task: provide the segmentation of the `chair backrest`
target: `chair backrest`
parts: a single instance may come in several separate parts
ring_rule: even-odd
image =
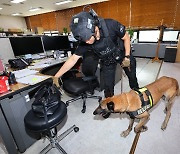
[[[99,59],[98,58],[93,51],[89,51],[84,55],[82,63],[81,70],[83,74],[83,75],[88,76],[94,76],[96,72],[98,64]]]

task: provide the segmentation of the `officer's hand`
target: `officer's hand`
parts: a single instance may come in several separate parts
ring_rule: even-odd
[[[62,95],[64,92],[59,83],[59,78],[57,77],[52,77],[53,79],[53,84],[55,84],[61,93]]]
[[[57,77],[53,77],[53,84],[54,84],[59,88],[60,87],[59,82],[59,78]]]
[[[130,58],[126,58],[126,56],[122,62],[121,66],[124,67],[130,67]]]

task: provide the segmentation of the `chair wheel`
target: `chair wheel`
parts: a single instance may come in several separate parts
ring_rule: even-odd
[[[68,101],[67,103],[66,101],[66,107],[70,106],[69,105]]]
[[[78,132],[79,131],[79,127],[75,127],[74,130],[74,132]]]
[[[80,111],[83,113],[87,112],[86,111],[86,108],[84,108]]]
[[[102,98],[101,96],[98,100],[99,104],[101,102]]]

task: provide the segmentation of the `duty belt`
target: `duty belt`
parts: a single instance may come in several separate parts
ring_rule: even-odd
[[[123,59],[122,53],[121,52],[123,51],[114,51],[112,54],[107,56],[108,57],[100,58],[102,59],[102,63],[107,66],[109,66],[109,65],[117,63],[121,63]]]
[[[135,118],[136,116],[141,114],[145,112],[146,110],[150,109],[153,105],[153,99],[151,94],[147,88],[145,87],[138,89],[134,88],[134,91],[139,95],[142,105],[141,103],[141,108],[135,111],[131,112],[127,112],[131,118]],[[145,101],[143,96],[143,92],[145,93],[148,98],[148,99],[149,100]]]

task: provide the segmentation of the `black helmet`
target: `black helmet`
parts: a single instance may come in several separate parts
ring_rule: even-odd
[[[78,40],[81,41],[85,42],[85,41],[89,40],[92,35],[94,35],[95,31],[95,20],[93,16],[88,12],[82,11],[84,12],[81,12],[73,16],[71,22],[70,27],[74,37]]]

